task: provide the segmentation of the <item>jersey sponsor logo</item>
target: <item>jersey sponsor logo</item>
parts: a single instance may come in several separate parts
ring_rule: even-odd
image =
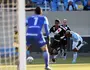
[[[40,28],[40,26],[30,26],[27,28]]]
[[[55,31],[55,34],[57,34],[63,29],[59,28]]]
[[[30,36],[38,36],[38,34],[32,34],[28,33],[25,35]]]
[[[42,40],[40,41],[38,42],[40,43],[44,43],[44,41]]]

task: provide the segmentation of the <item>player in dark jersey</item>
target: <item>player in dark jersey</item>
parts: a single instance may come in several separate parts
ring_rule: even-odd
[[[67,37],[64,37],[62,40],[62,47],[61,54],[63,49],[64,53],[63,55],[62,55],[65,61],[67,54],[66,56],[67,48]],[[70,30],[69,26],[67,24],[67,19],[64,19],[61,26],[65,31]]]
[[[55,62],[56,54],[57,56],[59,49],[60,51],[60,47],[62,42],[60,41],[64,38],[65,30],[64,29],[60,27],[60,20],[56,19],[55,21],[55,25],[52,26],[50,30],[50,34],[51,32],[54,33],[54,38],[53,43],[52,41],[50,48],[51,46],[51,50],[50,53],[52,57],[52,61]]]
[[[27,46],[33,45],[31,46],[33,47],[34,46],[38,46],[36,47],[41,48],[42,52],[43,50],[43,55],[45,62],[45,70],[51,70],[51,68],[49,66],[49,55],[48,51],[47,44],[42,33],[42,31],[43,25],[46,33],[47,38],[49,35],[49,26],[47,25],[49,25],[47,17],[42,15],[42,11],[40,7],[37,7],[35,10],[35,15],[33,15],[29,17],[28,17],[26,22],[28,26],[27,27],[26,38],[27,42]]]

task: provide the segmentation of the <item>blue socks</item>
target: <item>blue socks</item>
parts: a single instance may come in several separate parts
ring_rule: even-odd
[[[49,55],[48,51],[44,51],[46,52],[43,52],[43,55],[45,63],[45,64],[46,69],[49,65]]]

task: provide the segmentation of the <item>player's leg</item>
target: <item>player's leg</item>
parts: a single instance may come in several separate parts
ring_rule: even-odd
[[[61,51],[62,55],[62,56],[65,61],[66,59],[67,54],[66,56],[67,50],[67,40],[62,40],[61,45],[62,43],[62,50],[61,48],[62,52]]]
[[[84,39],[81,39],[80,44],[77,48],[78,51],[82,46],[83,46],[89,43],[86,42],[82,40]]]
[[[77,52],[79,52],[75,49],[78,47],[76,47],[78,44],[78,42],[73,42],[72,46],[73,54],[73,58],[72,63],[76,63],[77,58],[78,54]]]
[[[32,40],[30,36],[26,36],[26,51],[27,49],[26,54],[28,58],[30,55],[30,49],[32,42],[31,43]]]
[[[47,70],[51,70],[49,67],[49,54],[48,49],[46,43],[45,45],[41,47],[42,52],[43,50],[43,55],[45,63],[45,69]]]
[[[37,44],[41,49],[42,50],[45,63],[45,69],[47,70],[51,70],[49,66],[49,60],[50,56],[49,58],[49,53],[48,49],[47,44],[43,36],[41,35],[39,36],[38,37],[36,41],[37,41]]]
[[[54,40],[50,47],[52,48],[50,52],[51,59],[51,63],[56,63],[56,59],[58,55],[58,51],[57,48],[59,44],[58,42]]]
[[[64,51],[63,58],[65,61],[67,57],[67,47],[66,46],[68,45],[64,45],[63,48]]]
[[[56,63],[56,59],[58,55],[58,51],[56,49],[52,49],[51,59],[51,63]]]
[[[72,63],[76,63],[77,57],[78,56],[77,52],[73,51],[73,58]]]

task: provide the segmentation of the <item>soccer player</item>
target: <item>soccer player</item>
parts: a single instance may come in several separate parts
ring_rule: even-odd
[[[64,19],[62,22],[62,23],[61,27],[65,30],[68,31],[66,30],[71,30],[69,26],[68,27],[67,22],[68,24],[67,19]]]
[[[62,40],[62,48],[61,53],[63,57],[64,60],[66,60],[67,53],[66,55],[67,49],[67,37],[64,37]],[[67,19],[65,19],[62,21],[62,25],[61,26],[65,31],[70,30],[71,30],[67,24]],[[64,51],[64,55],[62,51],[62,49]]]
[[[55,62],[55,59],[58,54],[58,52],[60,49],[62,42],[60,41],[64,38],[65,30],[64,29],[60,27],[60,23],[61,23],[59,19],[56,19],[55,21],[55,25],[53,25],[50,29],[50,34],[51,32],[54,33],[54,38],[53,43],[52,41],[50,48],[51,46],[51,50],[50,53],[52,57],[52,62]]]
[[[88,44],[84,41],[83,41],[82,37],[77,33],[72,31],[67,31],[66,33],[66,37],[70,37],[73,41],[72,48],[73,54],[73,58],[72,63],[76,63],[77,55],[77,53],[83,45]]]
[[[49,25],[47,17],[42,15],[42,9],[40,7],[36,7],[35,11],[35,15],[33,15],[30,17],[28,17],[26,23],[28,24],[27,29],[26,36],[27,34],[26,38],[27,42],[27,46],[33,45],[31,46],[37,46],[39,49],[40,47],[43,52],[43,56],[45,61],[45,70],[51,70],[51,68],[49,66],[49,54],[47,46],[47,44],[42,33],[42,30],[43,26],[44,26],[46,34],[46,35],[49,39],[49,26],[48,28]]]

